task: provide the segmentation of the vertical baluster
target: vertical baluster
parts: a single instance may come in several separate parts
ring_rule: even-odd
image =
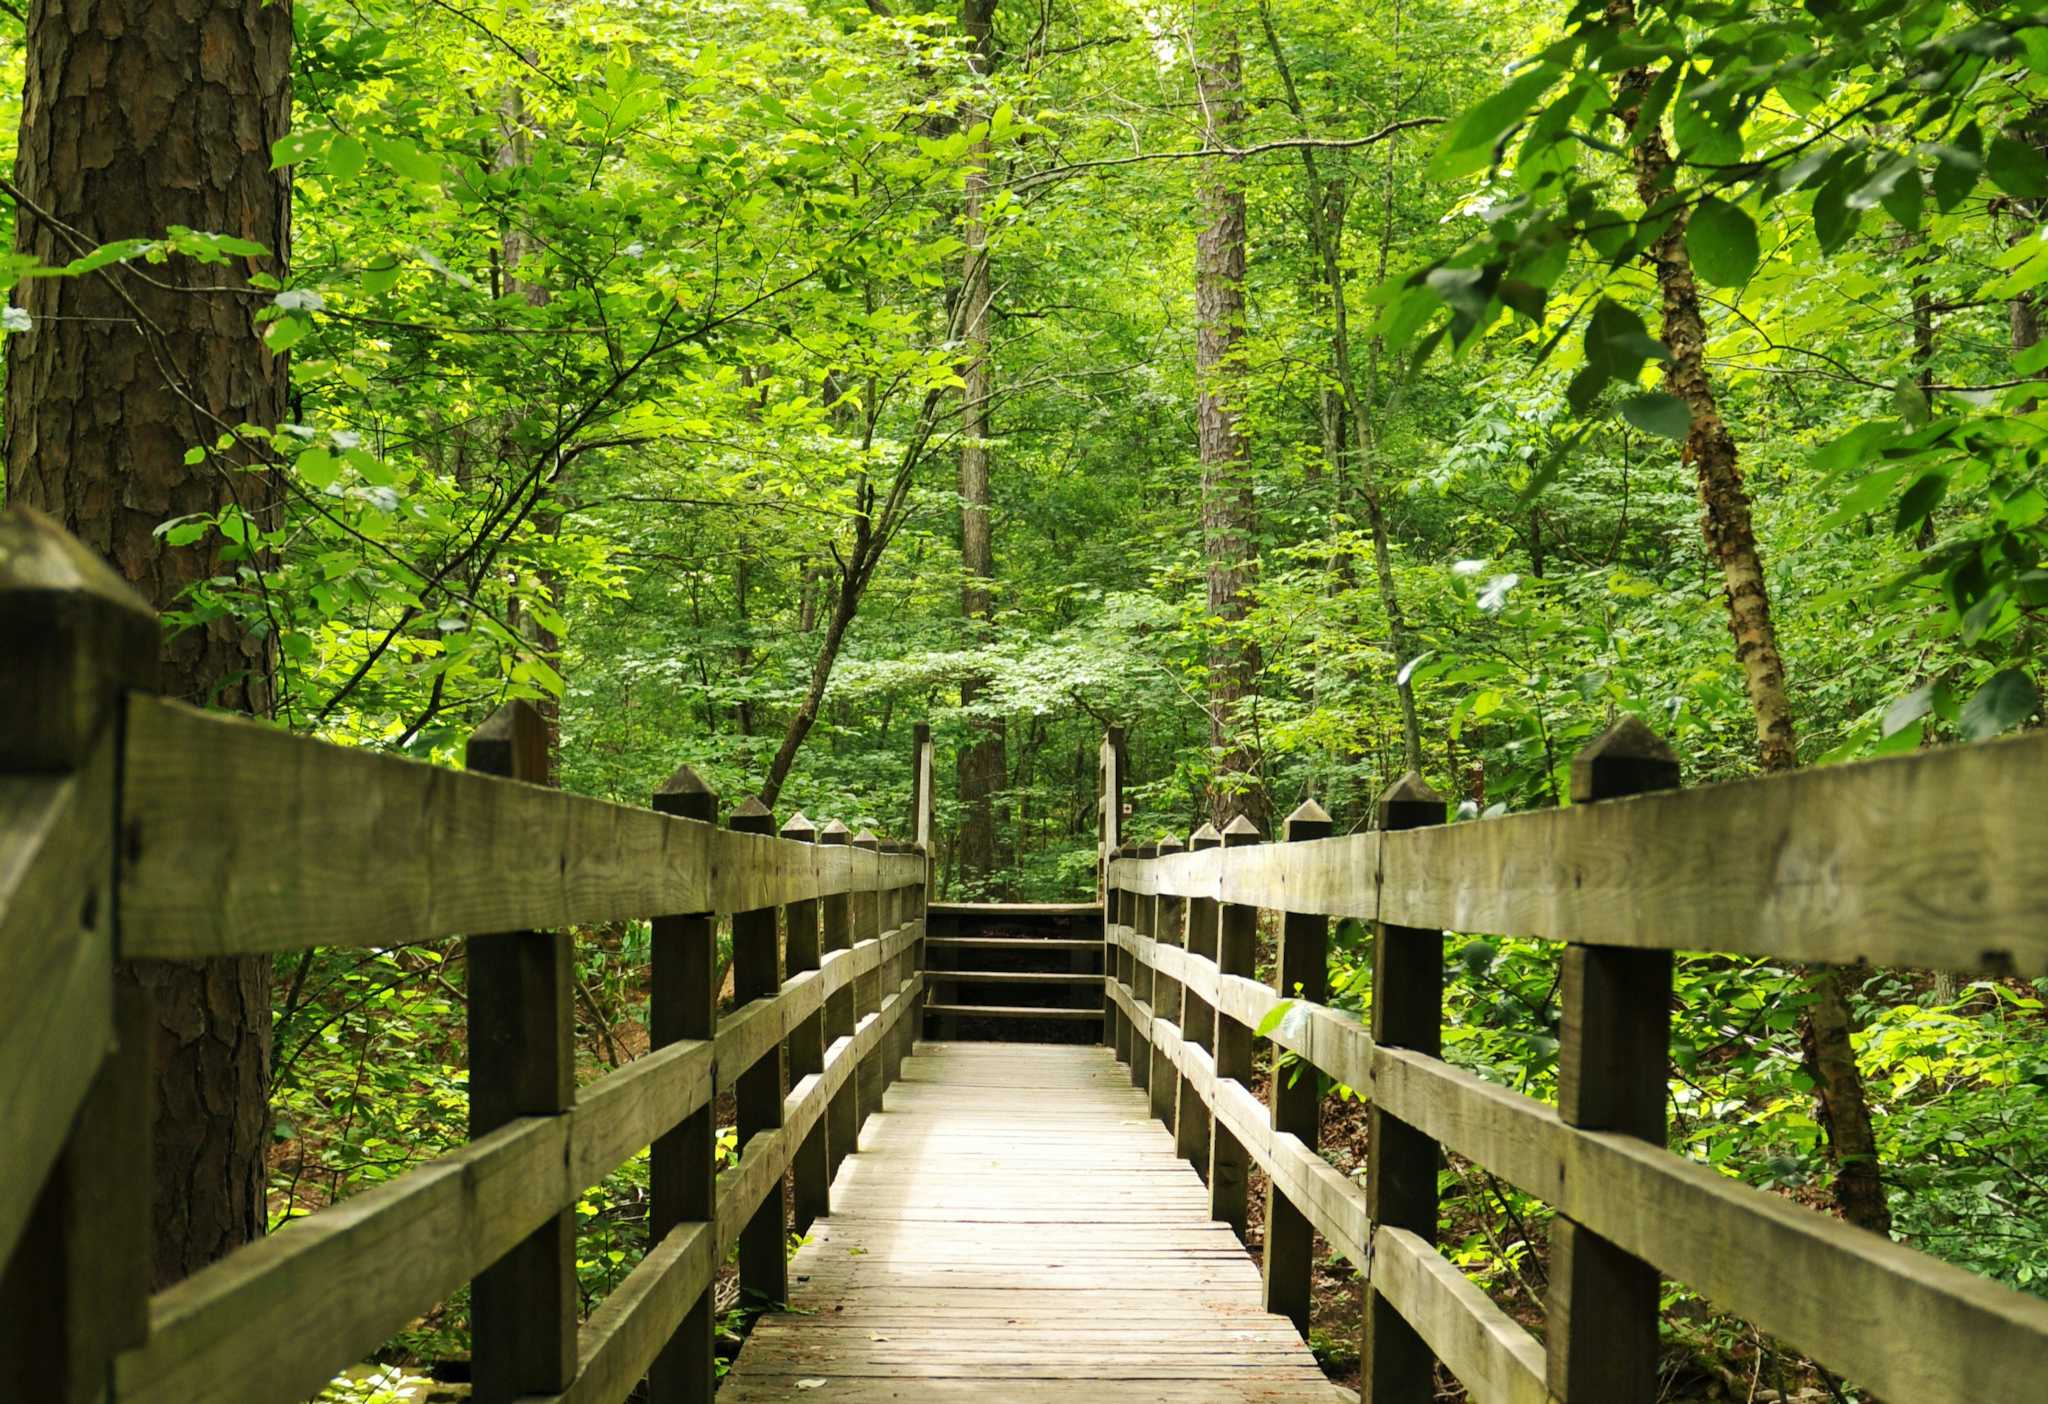
[[[1134,1024],[1130,1063],[1131,1081],[1139,1089],[1149,1088],[1152,1065],[1152,1031],[1149,1025]],[[1142,947],[1144,939],[1153,933],[1156,904],[1152,896],[1134,892],[1127,897],[1131,907],[1134,944]],[[1129,958],[1134,1001],[1151,1009],[1154,984],[1154,971],[1135,950]],[[1157,845],[1143,844],[1136,848],[1136,857],[1143,862],[1157,855]],[[1150,862],[1145,862],[1145,871],[1150,874]]]
[[[854,836],[857,880],[854,901],[855,942],[875,940],[880,932],[882,896],[878,881],[880,840],[870,829],[864,828]],[[857,1117],[859,1126],[864,1126],[868,1118],[880,1109],[885,1083],[883,1072],[884,1051],[877,1045],[859,1063],[855,1072],[858,1086]],[[855,1022],[878,1011],[883,974],[880,967],[861,977],[856,986]]]
[[[1375,933],[1371,1029],[1375,1043],[1440,1056],[1443,982],[1443,932],[1378,924]],[[1437,1232],[1439,1149],[1428,1136],[1375,1106],[1369,1108],[1367,1199],[1370,1222],[1412,1231],[1434,1243]],[[1434,1396],[1433,1356],[1411,1325],[1367,1282],[1361,1359],[1363,1404],[1427,1404]],[[1382,834],[1441,824],[1445,817],[1445,801],[1411,771],[1380,796],[1377,818]]]
[[[1661,1148],[1665,1145],[1672,953],[1571,943],[1563,952],[1558,1111],[1567,1126],[1639,1136]],[[1561,1215],[1553,1220],[1546,1338],[1548,1386],[1562,1404],[1637,1404],[1657,1396],[1659,1276],[1655,1268]],[[1629,716],[1609,729],[1573,758],[1572,800],[1579,805],[1678,786],[1680,766],[1672,748],[1640,721]]]
[[[1150,1082],[1151,1111],[1171,1132],[1176,1128],[1177,1099],[1181,1078],[1166,1048],[1154,1046]],[[1183,930],[1184,902],[1178,897],[1160,895],[1155,897],[1154,936],[1158,944],[1179,947],[1184,944]],[[1180,983],[1171,977],[1155,971],[1153,1008],[1157,1017],[1178,1023],[1180,1015]],[[1157,851],[1161,858],[1182,853],[1186,847],[1178,838],[1169,837],[1158,844]]]
[[[1248,1225],[1248,1152],[1219,1119],[1212,1123],[1209,1185],[1212,1217],[1230,1224],[1242,1240]],[[1255,971],[1257,907],[1219,901],[1217,916],[1217,963],[1220,976],[1254,977]],[[1253,1039],[1251,1029],[1232,1018],[1218,1017],[1215,1032],[1215,1058],[1217,1078],[1230,1078],[1248,1086],[1253,1077]],[[1225,851],[1262,842],[1262,837],[1253,821],[1241,815],[1231,819],[1220,838]]]
[[[1119,1063],[1128,1063],[1130,1056],[1130,1033],[1127,1018],[1111,996],[1113,986],[1129,981],[1126,966],[1127,956],[1118,943],[1118,927],[1127,924],[1125,896],[1108,876],[1110,869],[1122,855],[1122,849],[1112,848],[1106,851],[1102,892],[1104,907],[1104,945],[1101,963],[1104,979],[1105,1024],[1104,1039]]]
[[[1313,1229],[1307,1219],[1268,1181],[1266,1196],[1266,1242],[1264,1254],[1265,1309],[1289,1317],[1304,1337],[1308,1334],[1313,1272]],[[1285,913],[1275,973],[1276,988],[1282,997],[1324,1002],[1327,998],[1328,920],[1326,916]],[[1317,1070],[1312,1067],[1282,1068],[1276,1051],[1270,1096],[1273,1131],[1294,1135],[1311,1151],[1318,1146],[1320,1101]],[[1285,822],[1285,841],[1292,843],[1328,837],[1333,827],[1329,817],[1313,800],[1304,802]]]
[[[146,1339],[152,1266],[150,1103],[155,1086],[149,1047],[156,1021],[140,984],[114,972],[120,941],[114,893],[119,824],[115,751],[128,691],[154,692],[162,638],[157,616],[105,562],[39,512],[19,507],[0,514],[0,773],[13,777],[70,775],[81,808],[71,832],[89,874],[29,948],[4,954],[11,1018],[0,1024],[0,1098],[9,1113],[0,1140],[11,1191],[37,1190],[24,1219],[0,1225],[0,1399],[76,1404],[105,1396],[112,1357]]]
[[[739,1241],[739,1278],[745,1304],[756,1309],[787,1301],[786,1205],[779,1179],[742,1229]],[[778,943],[778,911],[773,906],[735,914],[732,918],[732,963],[735,997],[740,1004],[777,995],[781,982]],[[743,1155],[753,1137],[779,1129],[783,1123],[783,1045],[778,1041],[751,1067],[740,1071],[734,1080],[739,1148]],[[727,827],[738,832],[773,836],[775,829],[773,815],[757,798],[749,797],[730,816]]]
[[[1206,1182],[1210,1174],[1211,1117],[1198,1089],[1192,1081],[1183,1076],[1179,1084],[1175,1142],[1180,1155],[1191,1162]],[[1190,898],[1186,904],[1186,948],[1190,955],[1215,960],[1218,949],[1217,921],[1220,904],[1213,898]],[[1187,1042],[1213,1054],[1216,1017],[1211,1004],[1194,990],[1183,985],[1178,1019]],[[1193,852],[1219,848],[1222,838],[1213,824],[1205,823],[1192,833],[1189,846]]]
[[[711,1040],[716,1033],[716,925],[711,913],[658,916],[652,921],[649,1030],[651,1050],[684,1040]],[[652,1144],[650,1155],[650,1243],[657,1244],[681,1223],[715,1223],[716,1135],[713,1106],[718,1089],[710,1087],[705,1104]],[[688,1309],[680,1328],[658,1355],[648,1377],[648,1404],[710,1404],[715,1384],[715,1289],[708,1284]],[[717,797],[689,766],[682,766],[654,793],[652,805],[659,812],[714,826],[717,818]]]
[[[470,1135],[475,1140],[519,1117],[568,1113],[574,1102],[571,938],[569,933],[519,932],[472,937],[467,944]],[[474,1280],[471,1302],[473,1392],[477,1400],[497,1404],[524,1394],[550,1394],[566,1387],[576,1370],[575,1214],[566,1206]],[[546,724],[532,704],[517,700],[499,709],[472,736],[465,754],[469,770],[539,784],[548,774]]]
[[[800,1234],[807,1232],[814,1219],[830,1214],[825,1119],[820,1117],[795,1150],[792,1163],[793,1228]],[[785,906],[786,961],[789,977],[820,968],[819,901],[807,898]],[[788,1077],[792,1088],[804,1077],[822,1073],[825,1044],[823,1007],[797,1022],[788,1035]],[[781,838],[795,842],[816,843],[818,827],[799,811],[781,828]]]
[[[849,1074],[831,1100],[826,1114],[827,1130],[828,1180],[835,1180],[845,1156],[854,1148],[858,1128],[856,1080]],[[821,898],[821,949],[826,953],[849,950],[852,943],[852,897],[842,890]],[[828,1049],[839,1039],[852,1037],[856,1030],[855,991],[850,982],[827,997],[824,1012],[824,1035]],[[832,818],[819,830],[818,843],[841,848],[849,844],[851,836],[844,822]]]

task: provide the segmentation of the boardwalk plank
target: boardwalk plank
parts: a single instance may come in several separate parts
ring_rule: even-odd
[[[720,1393],[726,1404],[821,1398],[845,1401],[989,1398],[1134,1404],[1326,1404],[1349,1396],[1329,1384],[1289,1322],[1262,1309],[1260,1275],[1229,1227],[1212,1219],[1204,1186],[1104,1047],[977,1043],[921,1043],[833,1183],[831,1216],[819,1219],[791,1264],[791,1312],[761,1317]]]

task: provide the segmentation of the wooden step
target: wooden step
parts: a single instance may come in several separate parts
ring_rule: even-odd
[[[926,1015],[949,1015],[966,1018],[981,1017],[993,1017],[1060,1020],[1100,1020],[1105,1012],[1099,1008],[1077,1009],[1072,1008],[949,1004],[941,1003],[928,1003],[923,1007]]]

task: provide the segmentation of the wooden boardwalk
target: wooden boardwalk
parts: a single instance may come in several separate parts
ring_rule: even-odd
[[[919,1043],[833,1185],[833,1215],[817,1222],[790,1266],[792,1312],[761,1317],[719,1395],[721,1401],[974,1399],[1175,1404],[1242,1401],[1327,1404],[1355,1397],[1329,1384],[1290,1324],[1262,1308],[1260,1274],[1226,1225],[1209,1218],[1207,1191],[1108,1049],[1005,1043]]]

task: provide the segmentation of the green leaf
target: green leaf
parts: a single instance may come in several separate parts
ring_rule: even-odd
[[[1564,69],[1557,63],[1541,63],[1510,82],[1506,87],[1466,111],[1451,127],[1429,167],[1429,178],[1439,180],[1454,179],[1485,168],[1496,145],[1527,117],[1532,104],[1555,82]]]
[[[328,152],[328,165],[330,173],[340,181],[351,181],[361,174],[366,165],[368,152],[364,143],[356,138],[339,134],[331,142]]]
[[[1267,1037],[1278,1027],[1293,1007],[1294,1000],[1280,1000],[1273,1005],[1254,1030],[1255,1037]]]
[[[1999,735],[2024,721],[2037,708],[2038,696],[2033,682],[2019,668],[2006,668],[1995,674],[1963,705],[1958,720],[1959,729],[1965,740],[1978,741]]]
[[[1993,139],[1985,161],[1985,168],[1992,181],[2010,195],[2023,198],[2036,198],[2048,195],[2048,161],[2033,147],[2004,135]]]
[[[399,280],[401,266],[397,257],[386,254],[375,259],[363,270],[362,281],[364,291],[371,296],[381,295],[391,290]]]
[[[330,135],[328,129],[315,127],[292,132],[277,140],[272,146],[271,167],[275,169],[299,163],[317,156],[325,149]]]
[[[1738,206],[1710,196],[1699,203],[1686,230],[1686,243],[1695,271],[1709,283],[1723,287],[1740,287],[1753,275],[1760,257],[1758,233],[1751,217]]]
[[[371,137],[368,150],[380,161],[402,176],[424,183],[439,183],[442,172],[440,160],[430,154],[421,152],[412,141],[401,138]]]
[[[1902,497],[1895,514],[1895,529],[1902,533],[1913,531],[1929,516],[1945,494],[1949,480],[1946,472],[1937,470],[1925,473],[1910,486]]]
[[[272,323],[265,336],[265,343],[273,354],[284,352],[311,332],[311,323],[306,319],[295,316],[286,316]]]
[[[1623,401],[1620,407],[1623,417],[1631,424],[1645,432],[1682,442],[1689,436],[1691,425],[1690,411],[1685,402],[1676,396],[1660,391],[1635,396]]]
[[[1881,734],[1888,737],[1928,715],[1933,709],[1933,697],[1936,684],[1929,682],[1893,702],[1884,715],[1881,725]]]
[[[1936,206],[1943,214],[1952,210],[1968,196],[1983,168],[1981,134],[1976,124],[1972,122],[1959,131],[1952,142],[1934,144],[1926,148],[1936,159],[1931,181]]]

